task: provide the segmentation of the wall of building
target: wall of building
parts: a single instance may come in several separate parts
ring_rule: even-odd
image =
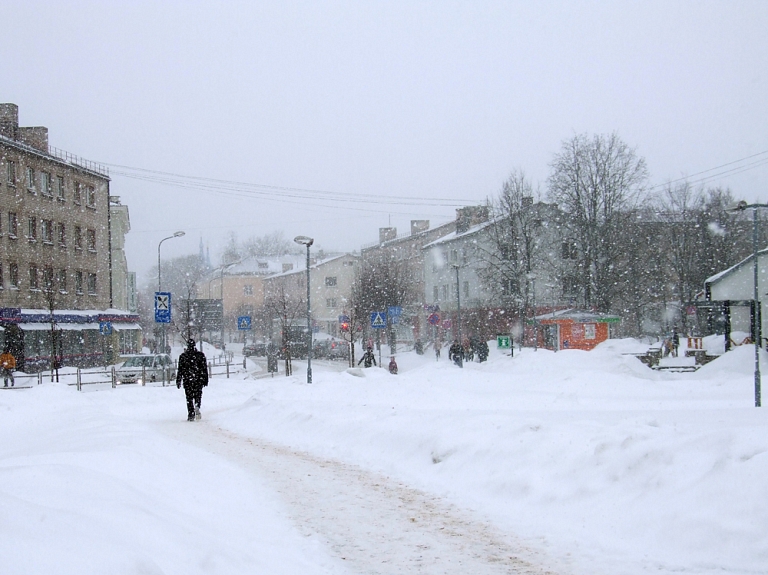
[[[111,307],[109,180],[107,176],[63,161],[15,141],[0,138],[0,264],[2,271],[0,306],[47,309],[52,299],[56,309],[106,309]]]

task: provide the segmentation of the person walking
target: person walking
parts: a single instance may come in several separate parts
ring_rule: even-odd
[[[11,387],[13,387],[15,382],[14,381],[13,371],[16,367],[16,361],[14,356],[10,353],[9,348],[6,348],[0,356],[0,369],[2,369],[4,383],[4,387],[8,387],[8,380],[10,379],[11,383]]]
[[[364,361],[364,368],[369,368],[373,365],[377,365],[374,354],[371,347],[369,346],[363,356],[358,363],[359,366]]]
[[[206,357],[202,352],[195,349],[195,341],[190,338],[187,342],[187,349],[179,356],[177,375],[177,388],[180,388],[183,382],[185,391],[188,414],[188,421],[192,421],[201,419],[201,415],[200,411],[203,387],[208,386],[208,374]]]
[[[672,343],[672,353],[674,357],[678,357],[679,343],[679,335],[676,326],[673,330],[671,345]]]
[[[464,351],[462,345],[457,341],[459,340],[455,340],[449,349],[449,360],[454,362],[456,365],[461,366],[463,362]]]
[[[392,356],[388,367],[389,369],[389,373],[395,375],[398,373],[398,367],[394,356]]]

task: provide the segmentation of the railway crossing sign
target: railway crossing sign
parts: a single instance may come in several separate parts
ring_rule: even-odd
[[[371,327],[375,329],[382,329],[386,328],[387,324],[386,317],[386,312],[371,312],[370,319]]]
[[[155,298],[154,300],[155,304],[154,308],[155,312],[155,323],[171,323],[171,292],[155,292]]]

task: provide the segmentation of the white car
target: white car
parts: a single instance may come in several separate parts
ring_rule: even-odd
[[[163,381],[164,369],[169,382],[175,381],[176,373],[173,362],[168,354],[151,354],[149,355],[135,355],[127,356],[124,363],[116,371],[116,376],[117,384],[145,384],[149,382]]]

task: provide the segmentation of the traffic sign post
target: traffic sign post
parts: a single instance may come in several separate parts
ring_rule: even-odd
[[[398,324],[403,311],[402,307],[398,306],[389,306],[387,312],[388,316],[391,320],[392,324],[394,325]]]
[[[250,316],[238,316],[237,322],[238,330],[242,331],[246,331],[251,330],[252,320]]]
[[[172,297],[170,292],[155,292],[154,304],[155,316],[155,322],[164,324],[171,323],[172,311],[171,297]]]

